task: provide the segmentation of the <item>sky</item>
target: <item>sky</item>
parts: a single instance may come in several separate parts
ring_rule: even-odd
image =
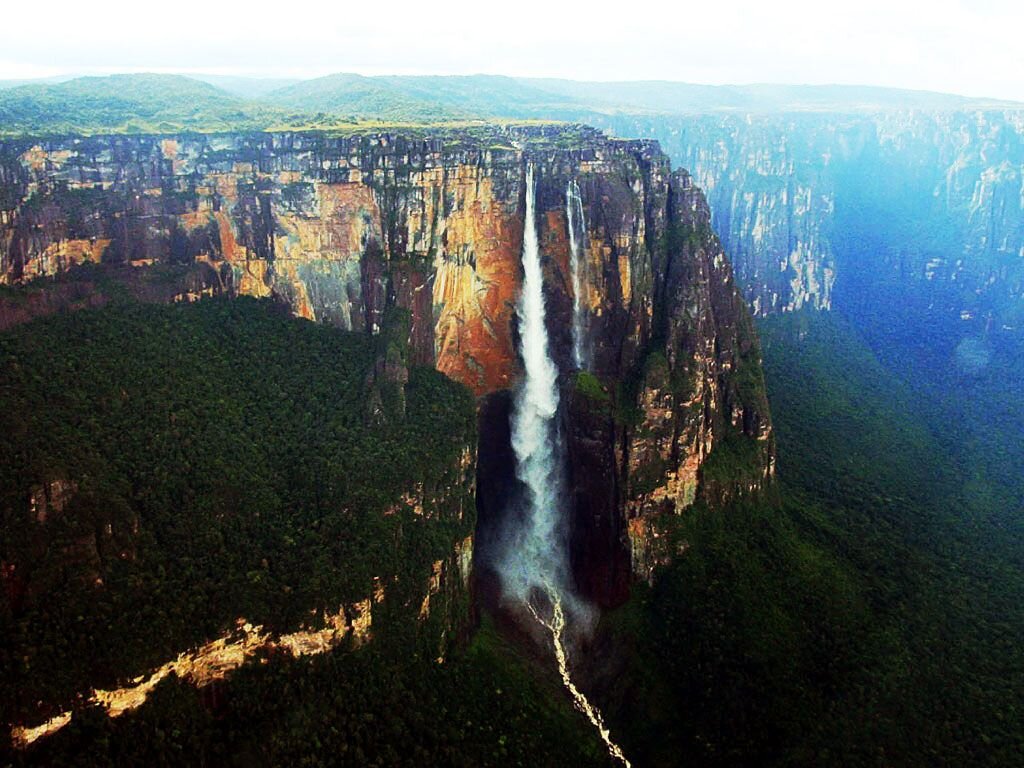
[[[248,0],[244,3],[204,0],[146,2],[138,0],[47,0],[46,4],[7,0],[0,29],[0,79],[148,71],[308,78],[342,71],[366,74],[499,74],[597,80],[661,79],[700,83],[835,83],[892,86],[1024,101],[1024,3],[1017,0],[855,0],[835,4],[829,0],[678,0],[663,2],[523,0],[501,3],[485,0],[390,0],[383,2],[332,0]]]

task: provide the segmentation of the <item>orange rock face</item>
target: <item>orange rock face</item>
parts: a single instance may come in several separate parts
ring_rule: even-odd
[[[165,201],[166,179],[146,181],[146,227],[110,248],[130,211],[101,223],[109,232],[89,239],[68,237],[63,224],[68,217],[54,205],[52,220],[37,225],[50,239],[16,242],[18,211],[5,213],[4,224],[11,223],[3,242],[6,251],[0,281],[27,280],[57,274],[81,262],[127,262],[135,265],[154,265],[168,255],[167,243],[174,231],[184,233],[188,258],[228,266],[231,278],[226,289],[241,295],[284,298],[297,316],[373,333],[388,300],[387,280],[404,273],[411,284],[406,292],[395,289],[396,301],[411,311],[416,334],[424,340],[418,358],[469,386],[478,396],[513,384],[516,364],[512,325],[519,280],[519,256],[523,226],[519,209],[519,185],[496,177],[494,166],[450,160],[439,152],[430,164],[402,178],[403,198],[396,201],[387,185],[395,183],[389,174],[358,167],[359,156],[337,161],[344,172],[326,182],[316,168],[265,170],[257,163],[240,160],[207,168],[193,166],[198,150],[187,139],[160,138],[152,153],[172,166],[173,180],[188,180],[186,210],[173,210]],[[34,178],[28,195],[46,186],[75,153],[32,145],[19,156],[19,165]],[[96,188],[93,180],[70,177],[63,182],[74,192]],[[496,167],[498,175],[520,172],[518,161]]]
[[[440,189],[430,184],[438,181],[437,174],[424,175],[422,181],[423,199],[428,202],[421,216],[410,216],[408,228],[411,242],[434,252],[432,293],[435,357],[437,369],[468,386],[478,395],[509,387],[514,379],[515,351],[511,332],[514,307],[519,287],[519,258],[522,240],[522,221],[520,216],[495,198],[493,181],[478,168],[459,166]],[[449,195],[453,206],[447,215],[438,209],[438,198]]]
[[[64,271],[73,266],[85,263],[101,263],[104,252],[111,242],[109,238],[101,239],[76,239],[62,240],[52,243],[43,251],[38,260],[34,262],[35,269],[28,272],[25,278],[30,279]]]
[[[260,297],[275,296],[287,301],[296,315],[353,329],[375,332],[388,302],[395,302],[412,312],[417,361],[429,362],[479,395],[512,386],[517,371],[512,326],[518,289],[523,221],[520,209],[522,158],[509,149],[486,161],[479,151],[451,153],[438,149],[424,156],[421,163],[396,172],[389,167],[409,160],[401,146],[358,139],[340,142],[331,158],[320,160],[305,152],[246,148],[265,140],[237,136],[227,140],[238,154],[200,137],[167,137],[139,142],[137,169],[110,162],[102,138],[92,147],[59,147],[28,144],[17,157],[18,173],[27,175],[25,201],[37,196],[45,204],[29,210],[4,211],[0,224],[0,283],[57,274],[85,261],[153,265],[167,258],[203,261],[227,276],[224,291]],[[133,206],[90,223],[91,238],[67,231],[80,195],[98,190],[110,190],[110,201],[136,200]],[[89,173],[65,173],[77,163]],[[58,181],[68,196],[52,191]]]

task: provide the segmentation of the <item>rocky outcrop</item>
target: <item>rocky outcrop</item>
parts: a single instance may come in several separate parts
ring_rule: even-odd
[[[570,459],[574,565],[583,592],[604,603],[624,600],[633,573],[646,577],[667,554],[658,543],[663,519],[704,498],[703,466],[721,442],[733,438],[750,441],[754,483],[744,479],[737,487],[754,488],[771,476],[774,449],[754,333],[702,195],[685,172],[674,172],[655,141],[613,141],[595,130],[577,126],[512,126],[400,136],[386,134],[345,136],[295,133],[160,137],[108,137],[12,142],[0,146],[0,276],[9,284],[62,272],[75,263],[98,261],[124,274],[174,268],[203,271],[199,292],[278,297],[299,316],[378,334],[390,312],[405,310],[409,360],[384,352],[372,377],[381,392],[400,385],[405,363],[430,364],[471,388],[481,399],[480,519],[482,527],[501,511],[489,503],[516,491],[501,423],[507,423],[508,391],[519,377],[514,306],[520,285],[526,164],[536,168],[538,221],[552,352],[568,391],[564,435]],[[565,195],[570,181],[578,184],[582,205],[583,296],[590,386],[578,391],[572,359],[573,286]],[[197,287],[174,295],[191,299]]]
[[[774,445],[761,374],[758,342],[722,247],[712,231],[707,203],[686,172],[673,173],[666,158],[653,142],[622,142],[617,156],[591,158],[585,153],[527,149],[527,160],[536,167],[539,237],[544,263],[548,330],[553,356],[562,374],[562,436],[566,443],[571,510],[569,540],[574,574],[580,593],[606,606],[625,600],[633,577],[650,578],[656,565],[671,557],[667,533],[672,517],[700,500],[720,504],[738,492],[758,491],[773,474]],[[503,392],[487,398],[481,411],[480,520],[483,529],[517,491],[506,432],[511,401]],[[582,301],[586,311],[584,347],[590,351],[588,371],[573,370],[571,334],[573,305],[565,195],[570,180],[580,188],[585,226]],[[704,467],[720,445],[738,441],[745,447],[745,462],[736,464],[736,484],[705,478]],[[479,543],[485,557],[491,543],[484,540]],[[484,436],[501,432],[491,444]]]
[[[396,303],[412,311],[413,362],[430,363],[481,393],[509,386],[515,362],[509,326],[517,283],[517,260],[522,227],[518,203],[521,190],[521,156],[509,146],[491,146],[490,141],[455,142],[382,136],[330,139],[321,135],[259,134],[162,138],[102,138],[6,144],[1,149],[3,193],[0,216],[0,274],[6,283],[57,274],[83,261],[132,266],[207,264],[212,277],[202,286],[210,291],[282,298],[301,316],[354,330],[378,331],[385,307]]]
[[[711,229],[706,201],[685,171],[665,176],[661,210],[650,216],[654,237],[649,241],[651,268],[634,271],[651,296],[635,334],[640,343],[619,357],[615,370],[597,368],[577,375],[569,388],[565,424],[570,460],[570,484],[576,496],[571,540],[574,566],[582,591],[601,603],[616,604],[628,595],[627,563],[632,575],[651,579],[655,568],[674,555],[666,534],[672,518],[699,500],[719,505],[741,492],[756,492],[770,480],[774,470],[774,444],[761,372],[759,347],[748,312],[737,292],[729,263]],[[745,458],[729,470],[725,484],[704,474],[709,461],[736,442],[744,446]]]
[[[836,201],[829,156],[819,157],[812,147],[803,146],[795,135],[800,119],[785,127],[732,117],[710,116],[690,119],[680,125],[667,118],[665,129],[674,134],[668,145],[688,167],[708,196],[713,214],[713,225],[725,244],[745,294],[755,315],[803,308],[830,309],[836,275],[832,222]]]

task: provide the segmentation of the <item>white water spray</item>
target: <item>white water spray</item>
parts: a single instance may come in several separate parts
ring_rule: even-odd
[[[583,244],[582,239],[587,234],[580,191],[576,181],[570,181],[567,187],[566,196],[566,211],[570,248],[570,262],[573,291],[573,309],[572,326],[573,358],[574,366],[578,369],[586,369],[587,359],[584,336],[585,332],[585,317],[582,297],[583,283],[583,273],[585,269],[585,257],[582,251]]]
[[[611,739],[600,713],[576,686],[570,676],[564,634],[566,627],[565,601],[577,604],[567,587],[566,544],[562,517],[563,479],[557,448],[555,417],[559,402],[556,367],[550,355],[545,320],[543,281],[536,225],[534,173],[531,165],[526,174],[526,202],[522,256],[524,275],[522,291],[517,307],[525,378],[516,395],[511,422],[511,439],[516,461],[516,475],[526,488],[526,515],[499,564],[505,590],[526,607],[537,621],[550,632],[561,677],[576,706],[596,728],[613,756],[630,766],[621,750]],[[539,593],[546,595],[553,611],[550,623],[543,619],[531,601]]]

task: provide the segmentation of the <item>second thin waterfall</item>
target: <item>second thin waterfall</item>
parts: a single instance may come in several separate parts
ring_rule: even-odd
[[[567,185],[566,196],[566,212],[568,232],[570,244],[570,264],[573,293],[572,335],[574,368],[586,369],[588,365],[586,345],[586,310],[582,295],[586,270],[586,255],[583,250],[585,245],[586,227],[580,191],[576,181],[572,181]]]

